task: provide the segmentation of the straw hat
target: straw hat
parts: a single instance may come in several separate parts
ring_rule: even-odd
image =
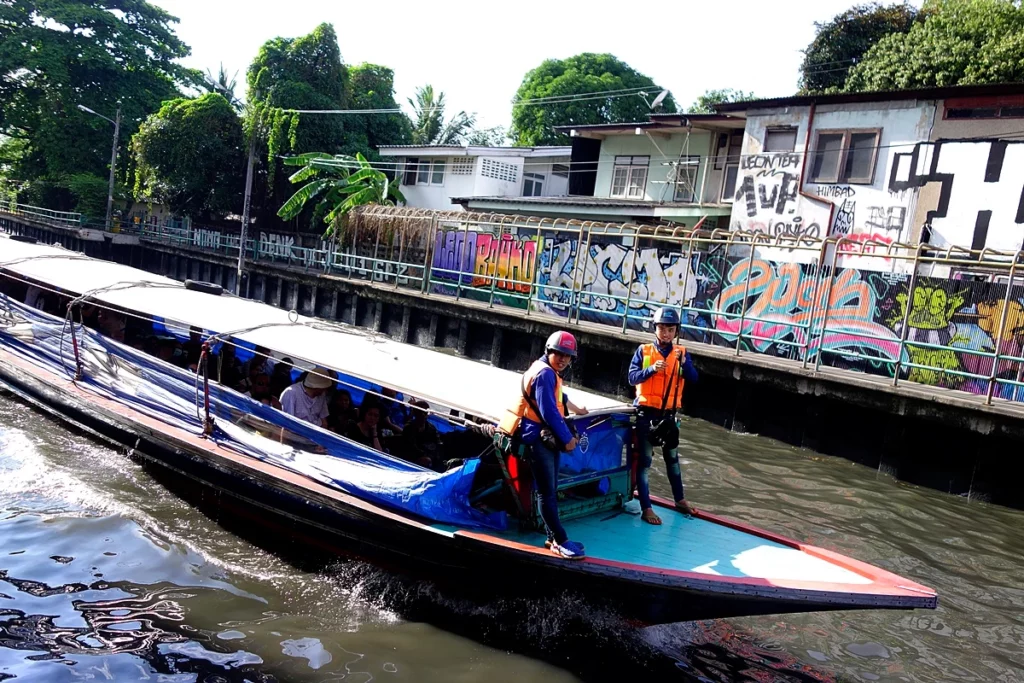
[[[333,380],[329,378],[332,372],[322,366],[318,366],[308,372],[303,382],[305,387],[313,389],[328,389],[334,384]]]

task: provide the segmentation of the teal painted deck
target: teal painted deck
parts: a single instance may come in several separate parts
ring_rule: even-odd
[[[719,576],[814,581],[863,585],[871,583],[870,579],[790,547],[705,520],[689,517],[673,510],[655,508],[664,523],[660,527],[641,522],[638,502],[631,501],[623,512],[608,512],[563,522],[571,540],[584,543],[588,557],[610,560],[655,568],[695,572]],[[542,533],[510,530],[505,532],[492,532],[496,536],[524,544],[542,547],[545,539]]]

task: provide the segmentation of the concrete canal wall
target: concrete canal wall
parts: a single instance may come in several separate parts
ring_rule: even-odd
[[[810,263],[760,263],[754,257],[725,261],[729,271],[746,268],[743,278],[729,272],[713,294],[716,304],[728,300],[730,288],[742,284],[745,306],[740,314],[719,316],[710,332],[688,311],[687,343],[702,377],[686,389],[686,413],[736,431],[758,433],[822,453],[839,455],[908,481],[964,496],[1017,506],[1024,504],[1019,492],[1022,470],[1017,454],[1024,440],[1024,406],[999,397],[1018,388],[994,383],[994,401],[983,390],[971,391],[921,360],[905,353],[894,356],[892,373],[855,371],[847,354],[843,363],[819,363],[807,351],[814,345],[805,339],[800,353],[790,352],[775,339],[791,339],[790,350],[817,315],[806,310],[812,284],[827,286]],[[587,279],[588,304],[566,323],[564,291],[580,285],[561,248],[574,256],[580,245],[556,235],[545,241],[510,235],[483,235],[439,227],[432,234],[430,254],[411,249],[390,258],[349,257],[344,268],[323,268],[313,263],[318,240],[298,236],[255,234],[247,286],[250,297],[274,305],[375,330],[401,341],[445,349],[511,370],[522,370],[541,353],[543,341],[555,329],[568,328],[579,336],[582,352],[569,383],[626,397],[632,392],[624,380],[631,352],[650,335],[642,329],[646,303],[658,298],[676,304],[690,301],[708,287],[707,270],[615,243],[583,250],[597,265]],[[225,248],[226,235],[196,231],[176,243],[140,235],[98,233],[0,213],[0,228],[174,278],[212,281],[234,290],[237,249]],[[869,322],[889,331],[862,332],[862,342],[883,349],[895,339],[912,340],[926,325],[915,326],[905,284],[910,275],[894,273],[880,279],[849,268],[829,279],[833,320],[862,331]],[[743,334],[743,322],[769,320],[754,307],[760,298],[768,312],[789,311],[788,325],[771,324]],[[539,266],[547,270],[547,291],[520,282],[524,275],[497,284],[495,273],[522,272],[528,280]],[[914,291],[928,307],[935,291],[949,292],[921,278]],[[626,285],[620,273],[631,265],[646,290]],[[878,288],[888,279],[887,304],[880,309]],[[958,311],[948,301],[936,314],[948,318]],[[962,371],[970,361],[969,353],[952,359]],[[517,297],[537,298],[525,307],[512,305]],[[958,297],[973,283],[959,283]],[[680,278],[678,270],[688,267],[690,277]],[[688,456],[699,468],[699,452]]]

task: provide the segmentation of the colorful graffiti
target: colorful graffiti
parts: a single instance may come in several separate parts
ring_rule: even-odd
[[[461,281],[464,286],[491,289],[492,279],[496,279],[495,290],[528,293],[534,280],[534,271],[536,267],[538,247],[543,244],[543,238],[524,238],[506,234],[498,238],[491,234],[452,229],[437,232],[432,263],[434,271],[433,277],[438,280],[454,282]]]

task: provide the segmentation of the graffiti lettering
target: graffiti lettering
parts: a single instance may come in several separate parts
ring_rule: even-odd
[[[755,177],[749,175],[745,177],[736,195],[735,200],[744,200],[748,217],[755,217],[758,213],[758,209],[774,209],[775,213],[780,215],[784,213],[789,202],[796,202],[798,193],[798,178],[794,175],[785,172],[780,175],[769,178],[755,184]],[[789,209],[788,213],[794,213],[795,207]]]
[[[845,199],[836,216],[833,228],[833,234],[838,235],[848,235],[853,231],[855,212],[855,202],[849,199]]]
[[[902,232],[904,225],[906,214],[906,207],[902,206],[893,206],[889,207],[875,206],[868,206],[869,218],[865,221],[865,225],[868,230],[894,231],[898,233]]]
[[[499,290],[529,292],[533,279],[538,245],[535,239],[503,235],[499,240],[491,234],[451,230],[438,232],[432,262],[437,279],[455,281],[461,279],[462,284],[477,287],[491,287],[491,278],[496,278],[495,288]]]
[[[259,240],[259,254],[276,258],[291,259],[293,253],[294,239],[292,236],[261,232]]]
[[[195,229],[193,236],[193,245],[202,248],[206,248],[219,249],[221,245],[221,233],[217,231],[202,229]]]
[[[744,156],[741,160],[741,169],[745,171],[757,170],[760,171],[775,171],[789,168],[794,169],[798,168],[801,164],[801,159],[799,154],[795,153],[777,153],[773,154],[757,154]]]
[[[811,191],[822,198],[847,199],[856,196],[855,188],[847,185],[819,185]]]

